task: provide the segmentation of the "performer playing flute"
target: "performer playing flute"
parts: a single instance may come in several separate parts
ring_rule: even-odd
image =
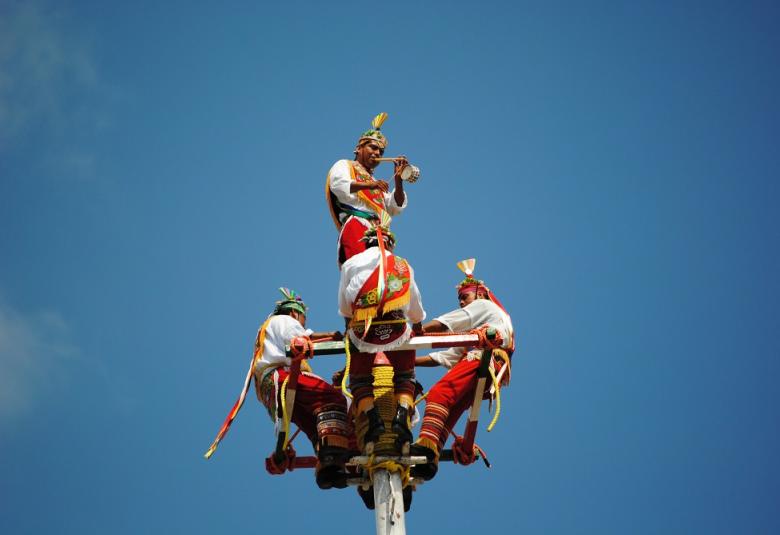
[[[382,211],[392,216],[398,215],[405,209],[407,202],[401,172],[408,162],[404,156],[395,158],[394,189],[390,191],[388,182],[374,178],[373,173],[388,144],[387,139],[380,129],[388,114],[383,112],[376,116],[372,122],[372,128],[361,134],[354,152],[356,158],[352,161],[344,159],[337,161],[329,171],[326,184],[326,195],[333,220],[339,232],[338,245],[338,262],[340,266],[349,258],[366,249],[365,242],[361,241],[365,232],[371,227],[371,221],[378,219]]]

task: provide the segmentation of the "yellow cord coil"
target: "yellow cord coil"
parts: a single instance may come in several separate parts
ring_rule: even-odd
[[[290,421],[291,415],[288,415],[287,411],[286,402],[286,392],[287,386],[289,379],[289,374],[284,380],[282,385],[281,392],[282,415],[283,431],[285,434],[285,441],[283,445],[283,450],[286,450],[290,437]]]
[[[489,368],[489,370],[492,380],[493,387],[495,388],[496,400],[496,411],[494,416],[487,428],[487,432],[491,432],[499,417],[501,409],[501,398],[500,393],[501,387],[497,379],[497,377],[493,368]],[[511,368],[510,360],[509,359],[505,352],[494,351],[493,356],[502,360],[507,368],[507,372],[510,372]]]
[[[391,429],[396,404],[394,386],[394,371],[391,365],[381,365],[373,367],[374,383],[374,403],[387,429]],[[410,476],[410,467],[390,460],[375,464],[371,458],[367,469],[372,482],[374,471],[384,469],[390,472],[400,472],[403,486],[407,486]],[[396,434],[387,430],[380,438],[375,447],[375,453],[391,455],[397,454],[395,442]]]
[[[348,379],[349,375],[351,358],[350,347],[350,343],[349,334],[347,334],[344,340],[345,351],[346,357],[345,368],[341,383],[341,389],[344,395],[351,399],[353,398],[352,394],[347,390]]]
[[[393,380],[394,374],[392,366],[388,365],[381,365],[373,367],[374,384],[374,405],[377,409],[388,431],[380,437],[375,446],[375,451],[381,454],[386,454],[390,455],[395,454],[395,441],[396,435],[390,431],[395,411],[395,396]]]
[[[496,403],[496,411],[490,423],[487,428],[488,433],[492,430],[497,421],[500,414],[501,408],[500,386],[498,384],[497,378],[494,371],[491,367],[489,370],[492,379],[492,383],[495,387]]]

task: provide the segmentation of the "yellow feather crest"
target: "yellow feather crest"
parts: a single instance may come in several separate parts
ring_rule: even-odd
[[[388,115],[386,112],[382,112],[377,115],[376,115],[372,121],[372,128],[375,130],[379,130],[385,121],[388,117]]]
[[[476,262],[476,259],[472,258],[470,259],[461,260],[461,261],[457,263],[457,267],[464,273],[465,273],[467,277],[471,277],[474,271],[475,266]]]

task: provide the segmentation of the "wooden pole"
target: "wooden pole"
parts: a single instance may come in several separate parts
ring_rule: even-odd
[[[489,366],[492,355],[492,350],[484,349],[479,366],[477,370],[477,382],[474,399],[469,414],[464,434],[463,447],[464,452],[473,457],[473,448],[482,400],[489,371]]]
[[[375,508],[376,535],[405,535],[405,516],[403,498],[401,474],[397,471],[389,472],[384,469],[377,469],[374,474],[373,484]]]

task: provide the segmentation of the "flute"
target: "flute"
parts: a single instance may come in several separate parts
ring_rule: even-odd
[[[412,183],[416,182],[420,177],[420,168],[409,163],[405,165],[401,171],[401,179],[407,182]],[[402,159],[399,156],[394,158],[375,158],[374,161],[381,162],[392,162],[396,163]]]

